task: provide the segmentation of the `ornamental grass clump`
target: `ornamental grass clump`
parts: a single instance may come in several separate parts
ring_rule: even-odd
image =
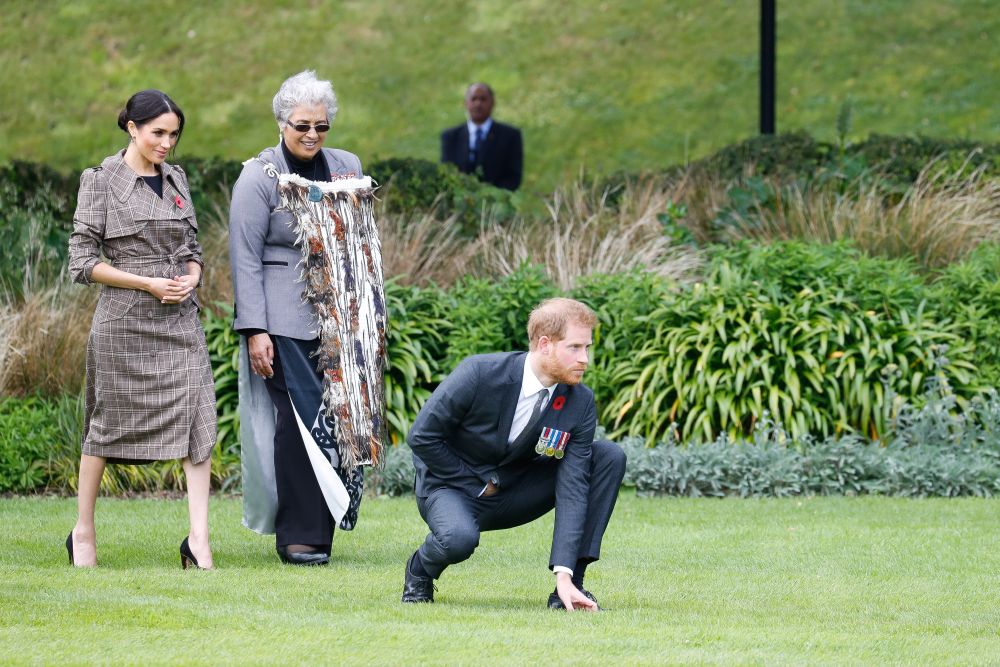
[[[7,342],[0,353],[3,362],[0,366],[0,393],[6,396],[38,393],[51,396],[78,392],[83,384],[87,340],[98,293],[97,289],[86,289],[73,285],[64,284],[26,295],[23,301],[15,307],[10,306],[0,323],[0,338]]]
[[[901,195],[896,194],[878,177],[865,176],[857,179],[843,191],[806,181],[783,183],[772,180],[760,181],[760,193],[754,194],[745,205],[727,208],[723,238],[765,241],[797,239],[828,243],[849,239],[867,255],[897,258],[910,258],[923,268],[937,269],[960,260],[982,243],[1000,239],[1000,179],[984,177],[984,168],[958,175],[931,162],[921,172],[915,182],[905,188]]]
[[[510,275],[525,263],[541,266],[549,279],[561,290],[571,290],[581,277],[593,274],[623,273],[638,269],[676,280],[688,279],[701,265],[702,259],[690,246],[676,244],[664,231],[664,218],[678,197],[677,186],[663,185],[659,179],[627,180],[619,193],[595,183],[588,185],[579,180],[567,187],[557,189],[546,203],[548,219],[522,219],[509,226],[495,225],[480,237],[480,250],[486,275]]]
[[[384,271],[386,279],[394,279],[398,284],[423,286],[432,285],[449,286],[472,268],[477,246],[464,236],[456,214],[443,218],[434,210],[399,212],[382,207],[378,216]]]

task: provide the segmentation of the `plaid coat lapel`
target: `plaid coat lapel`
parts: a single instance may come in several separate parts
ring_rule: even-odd
[[[188,217],[196,230],[198,229],[193,210],[193,204],[190,193],[187,188],[185,179],[181,177],[179,169],[163,162],[162,169],[164,180],[163,199],[156,202],[162,206],[166,217],[176,219]]]
[[[191,210],[190,194],[185,187],[177,171],[167,163],[162,164],[161,169],[163,176],[163,198],[158,197],[124,161],[124,150],[117,154],[106,159],[102,165],[107,174],[109,188],[117,200],[131,209],[133,220],[180,219],[188,216],[184,209]],[[182,206],[177,206],[177,197],[181,198]]]

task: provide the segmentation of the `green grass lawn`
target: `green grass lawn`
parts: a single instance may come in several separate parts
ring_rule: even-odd
[[[271,540],[241,528],[239,499],[216,499],[212,506],[217,572],[181,571],[176,550],[187,526],[185,504],[174,500],[102,500],[99,505],[100,569],[70,570],[61,544],[74,519],[73,499],[0,499],[3,546],[0,564],[0,664],[140,664],[296,663],[387,664],[628,663],[774,664],[831,663],[983,664],[1000,660],[1000,500],[920,500],[873,498],[825,498],[774,500],[643,499],[624,493],[606,539],[603,561],[593,567],[586,583],[608,610],[599,614],[556,614],[543,608],[553,581],[546,569],[552,517],[513,531],[486,534],[474,558],[445,572],[434,605],[404,606],[399,602],[404,561],[425,533],[412,499],[367,499],[356,531],[337,534],[331,566],[305,570],[279,565]]]
[[[327,143],[356,152],[366,164],[377,158],[409,156],[438,159],[438,132],[463,120],[461,97],[466,83],[486,79],[498,90],[496,117],[523,127],[526,147],[525,188],[539,193],[580,172],[659,168],[699,156],[757,133],[758,0],[639,0],[634,2],[513,0],[355,1],[250,0],[246,2],[76,0],[72,2],[6,0],[0,30],[0,162],[16,158],[45,162],[67,171],[94,164],[126,142],[116,126],[117,113],[129,94],[150,86],[169,91],[188,115],[180,153],[245,160],[277,140],[270,101],[284,77],[309,67],[334,81],[341,109]],[[1000,19],[994,0],[845,0],[778,2],[777,123],[779,130],[806,129],[825,139],[834,139],[836,114],[844,100],[854,100],[854,136],[864,137],[873,132],[1000,140],[1000,110],[996,88]]]

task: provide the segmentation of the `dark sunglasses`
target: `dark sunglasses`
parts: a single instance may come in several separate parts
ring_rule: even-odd
[[[311,129],[315,129],[317,133],[324,133],[329,131],[331,126],[327,123],[319,123],[315,125],[311,125],[307,123],[292,124],[288,121],[287,125],[300,133],[306,133]]]

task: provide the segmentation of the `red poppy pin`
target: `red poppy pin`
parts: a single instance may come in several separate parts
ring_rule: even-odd
[[[184,202],[180,195],[176,195],[175,198],[175,204],[179,209],[183,209],[184,205]]]
[[[551,406],[553,410],[561,410],[565,404],[565,396],[557,396],[553,401],[552,406]]]

